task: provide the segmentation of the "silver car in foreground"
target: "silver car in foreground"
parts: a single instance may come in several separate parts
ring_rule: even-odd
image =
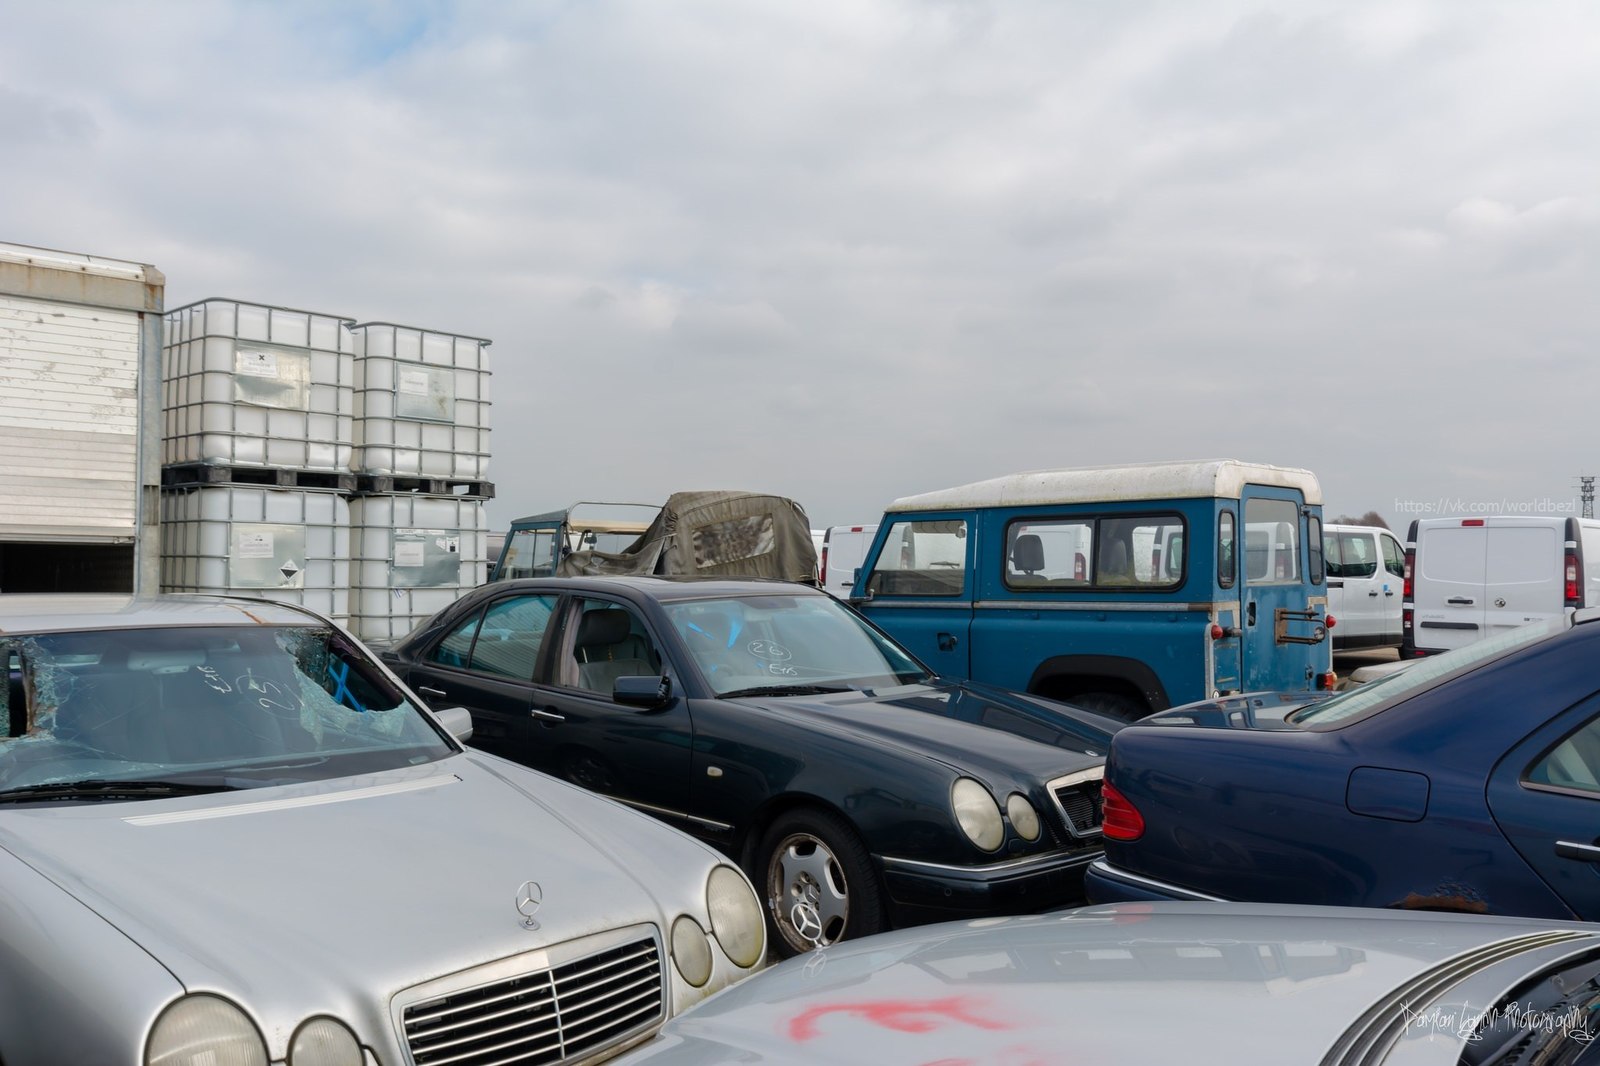
[[[1042,1066],[1046,1064],[1260,1066],[1532,1066],[1591,1066],[1599,1060],[1600,926],[1453,914],[1213,903],[1141,903],[923,927],[846,942],[779,964],[668,1023],[655,1041],[618,1061],[629,1066],[860,1064],[867,1066]]]
[[[346,631],[301,608],[254,601],[0,596],[0,989],[0,1063],[150,1066],[475,1066],[596,1061],[650,1036],[664,1019],[761,967],[765,951],[762,910],[746,878],[711,849],[645,816],[538,773],[461,747],[471,719],[461,710],[432,716]]]

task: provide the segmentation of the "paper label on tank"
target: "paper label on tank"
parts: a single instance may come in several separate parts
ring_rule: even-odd
[[[274,378],[278,376],[277,356],[275,352],[256,350],[237,350],[236,355],[236,372],[255,377]]]
[[[394,546],[394,556],[393,565],[397,567],[422,567],[425,561],[423,541],[397,541]]]
[[[269,558],[273,557],[273,534],[269,532],[252,532],[238,531],[237,536],[237,544],[236,557],[240,559]]]
[[[435,539],[435,545],[441,550],[448,553],[459,553],[459,537],[440,537]]]
[[[429,392],[429,376],[425,370],[409,370],[401,369],[398,375],[398,388],[400,393],[413,396],[427,396]]]

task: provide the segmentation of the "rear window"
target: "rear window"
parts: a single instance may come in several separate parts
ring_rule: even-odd
[[[1538,623],[1522,626],[1498,636],[1485,639],[1449,652],[1417,660],[1404,669],[1379,680],[1311,705],[1287,719],[1298,725],[1314,728],[1334,727],[1385,709],[1431,687],[1449,677],[1472,670],[1482,664],[1548,638],[1568,627],[1567,619],[1559,618],[1547,623]]]

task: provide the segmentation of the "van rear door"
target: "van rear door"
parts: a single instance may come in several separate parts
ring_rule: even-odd
[[[1429,520],[1418,523],[1413,577],[1414,643],[1419,651],[1435,652],[1461,647],[1481,639],[1484,634],[1488,538],[1483,519],[1445,521]]]
[[[1485,636],[1491,637],[1522,625],[1554,619],[1564,614],[1564,523],[1549,521],[1531,523],[1486,518],[1487,550],[1485,573]]]

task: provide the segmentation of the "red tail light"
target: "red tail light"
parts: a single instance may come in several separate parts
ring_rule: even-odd
[[[1576,550],[1568,548],[1565,557],[1565,594],[1566,606],[1575,608],[1582,606],[1582,576]]]
[[[1480,527],[1485,525],[1484,519],[1465,519],[1460,523],[1464,527]]]
[[[1409,548],[1404,552],[1403,587],[1402,596],[1405,601],[1414,601],[1414,571],[1415,549]]]
[[[1102,831],[1105,838],[1121,841],[1135,841],[1143,835],[1145,824],[1141,814],[1110,782],[1103,782],[1102,787]]]
[[[1333,691],[1337,683],[1337,675],[1331,671],[1320,675],[1318,679],[1320,689],[1326,691]]]
[[[826,586],[828,548],[825,543],[821,550],[819,558],[819,583]]]

